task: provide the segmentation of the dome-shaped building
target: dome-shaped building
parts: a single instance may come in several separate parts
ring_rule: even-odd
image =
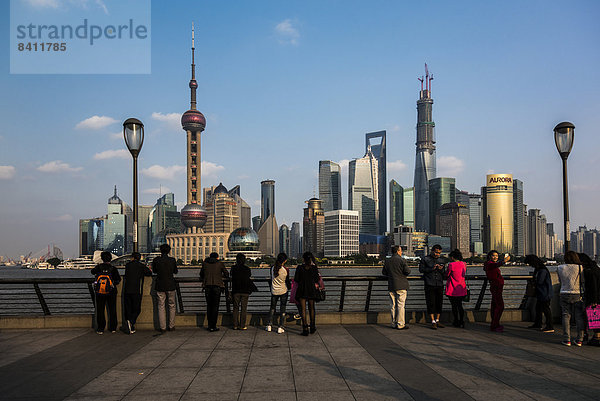
[[[243,253],[247,258],[254,259],[261,257],[262,255],[259,250],[259,238],[257,233],[251,228],[245,227],[241,227],[234,230],[229,236],[227,243],[229,251],[227,254],[227,260],[235,260],[237,253]]]

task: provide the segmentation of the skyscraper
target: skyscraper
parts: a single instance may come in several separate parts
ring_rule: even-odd
[[[323,257],[324,253],[324,213],[321,204],[321,200],[316,198],[312,198],[305,202],[309,205],[304,209],[303,228],[303,248],[304,252],[312,252],[315,257]]]
[[[275,188],[274,190],[275,180],[265,180],[261,182],[261,225],[265,222],[268,217],[272,215],[275,216]]]
[[[366,234],[376,235],[380,232],[379,211],[379,192],[378,188],[379,182],[378,175],[379,171],[377,159],[368,147],[365,156],[359,159],[355,159],[349,162],[348,190],[349,192],[348,209],[359,211],[359,216],[360,234]],[[304,240],[306,243],[307,239],[305,236]]]
[[[429,208],[430,224],[429,233],[434,234],[439,234],[436,220],[437,210],[443,205],[447,203],[454,203],[456,195],[455,180],[454,178],[442,177],[434,178],[429,181]]]
[[[513,244],[513,251],[515,255],[523,256],[526,254],[525,247],[525,224],[524,226],[525,219],[523,215],[523,181],[514,178],[513,183],[513,209],[514,217],[513,225],[514,229]]]
[[[329,160],[319,161],[319,197],[323,203],[323,211],[329,211],[342,209],[341,178],[341,170],[339,164]]]
[[[482,215],[482,196],[479,194],[469,194],[469,206],[470,228],[470,250],[477,254],[483,251],[483,238]]]
[[[403,193],[403,225],[411,227],[414,229],[415,225],[414,192],[414,186],[409,188],[404,188]]]
[[[115,186],[114,191],[114,195],[108,199],[108,213],[106,219],[104,231],[104,250],[108,251],[116,255],[122,255],[126,252],[127,242],[127,230],[126,217],[124,213],[124,204],[117,194],[117,187]]]
[[[402,186],[392,179],[389,184],[390,196],[390,229],[393,233],[393,229],[399,225],[404,224],[404,192]]]
[[[301,239],[300,228],[300,222],[293,222],[291,227],[290,234],[290,252],[288,256],[291,258],[297,258],[301,255],[302,251]]]
[[[467,205],[462,204],[455,202],[443,204],[436,212],[437,227],[437,234],[451,238],[451,249],[459,249],[465,258],[470,253],[469,212]]]
[[[240,217],[238,213],[238,204],[230,195],[225,186],[221,183],[212,190],[212,194],[208,197],[204,207],[207,212],[207,221],[204,227],[204,231],[208,233],[230,233],[237,228],[242,227],[240,224]]]
[[[337,210],[324,213],[324,257],[345,257],[349,255],[354,255],[359,253],[359,235],[358,212],[347,210]]]
[[[491,174],[486,177],[486,186],[482,188],[482,199],[484,238],[484,252],[488,252],[491,250],[496,250],[501,253],[511,253],[513,245],[513,199],[512,174]]]
[[[279,229],[279,252],[283,252],[289,256],[290,252],[290,232],[289,228],[286,224],[282,224]]]
[[[370,150],[373,155],[377,160],[378,164],[378,174],[377,195],[379,208],[378,217],[379,226],[377,234],[382,235],[387,231],[387,209],[386,205],[387,201],[387,180],[386,157],[386,130],[368,133],[367,133],[365,138],[366,142],[365,151],[368,152]],[[372,139],[380,139],[379,143],[372,143]]]
[[[540,257],[547,257],[547,221],[545,215],[541,214],[539,209],[529,209],[528,214],[528,222],[527,226],[529,242],[529,248],[527,253],[536,255]]]
[[[194,54],[195,50],[194,37],[194,30],[192,25],[192,48],[191,79],[189,83],[190,93],[190,109],[183,114],[181,120],[182,128],[186,131],[187,137],[187,204],[181,211],[181,221],[187,229],[188,233],[195,233],[205,225],[207,216],[206,211],[199,205],[198,190],[201,186],[200,180],[201,176],[201,134],[204,130],[206,125],[206,120],[203,114],[196,109],[196,90],[198,86],[195,76],[195,63]]]
[[[430,230],[429,181],[436,177],[436,157],[435,136],[434,132],[435,124],[432,119],[432,110],[433,100],[431,97],[431,82],[433,79],[433,75],[430,76],[426,65],[425,64],[426,76],[419,78],[421,85],[420,97],[417,103],[417,130],[416,153],[414,180],[415,212],[415,230],[421,232]]]

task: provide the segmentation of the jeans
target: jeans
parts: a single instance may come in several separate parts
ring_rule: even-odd
[[[430,286],[425,284],[424,288],[427,308],[427,313],[430,315],[434,315],[441,314],[442,310],[443,300],[443,286]]]
[[[389,294],[391,302],[391,313],[392,327],[403,328],[405,325],[405,304],[407,296],[407,290],[397,290],[393,292],[390,290]]]
[[[169,313],[169,328],[173,328],[175,325],[176,305],[175,301],[176,291],[172,290],[173,291],[164,291],[166,292],[157,291],[158,303],[158,311],[159,325],[161,330],[166,330],[166,318],[167,312],[165,308],[165,302],[168,301]]]
[[[241,293],[234,293],[233,296],[233,328],[242,328],[246,326],[247,308],[249,294]],[[241,308],[241,319],[240,316],[240,306]]]
[[[550,306],[550,300],[546,301],[542,301],[538,299],[536,302],[536,313],[534,323],[535,326],[542,327],[542,315],[546,315],[546,328],[553,329],[553,323],[552,314]]]
[[[123,298],[125,319],[129,321],[132,325],[136,323],[137,318],[141,312],[141,306],[142,294],[129,294],[125,293]]]
[[[560,303],[562,311],[562,315],[563,337],[565,341],[571,341],[570,326],[571,316],[574,316],[577,330],[577,341],[583,341],[585,330],[585,312],[583,303],[579,294],[560,294]]]
[[[464,296],[448,296],[451,304],[454,319],[453,324],[464,324],[464,310],[463,305]]]
[[[503,285],[494,284],[490,284],[490,289],[492,297],[490,308],[491,312],[491,324],[490,329],[493,330],[500,327],[500,320],[504,309],[503,292]]]
[[[218,316],[219,305],[220,303],[221,287],[217,286],[205,286],[205,296],[207,307],[207,321],[209,329],[215,329],[217,324]]]
[[[117,293],[105,295],[96,294],[96,311],[97,331],[103,332],[106,326],[105,309],[107,309],[109,320],[108,329],[111,331],[116,331],[117,325],[117,320],[116,303]]]
[[[287,292],[281,295],[271,295],[271,301],[269,314],[268,321],[267,325],[272,325],[277,303],[279,300],[280,304],[280,310],[281,314],[279,327],[284,327],[285,323],[286,311],[286,307],[288,298],[288,294]]]

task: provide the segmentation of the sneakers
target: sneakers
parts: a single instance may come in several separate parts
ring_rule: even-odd
[[[293,319],[295,320],[299,320],[301,319],[301,315],[297,313],[293,315]]]
[[[403,326],[398,326],[397,329],[400,330],[408,330],[409,328],[409,326],[407,325]]]
[[[247,330],[247,326],[245,326],[240,328],[238,329],[240,330]]]
[[[132,334],[136,331],[134,330],[133,330],[131,322],[128,319],[126,322],[129,334]]]
[[[563,340],[561,343],[561,344],[566,346],[569,347],[571,346],[571,341]]]
[[[577,347],[581,347],[582,345],[582,341],[576,341],[575,344]]]
[[[266,331],[269,332],[273,331],[272,330],[272,326],[271,325],[267,325],[266,327]]]
[[[316,331],[316,327],[312,325],[310,327],[310,334],[314,334]]]
[[[554,333],[555,330],[553,328],[549,327],[546,327],[541,330],[541,331],[545,333]]]
[[[103,334],[103,331],[96,331],[96,334],[101,335]]]
[[[284,333],[285,331],[283,327],[279,327],[277,330],[277,333],[280,334]]]

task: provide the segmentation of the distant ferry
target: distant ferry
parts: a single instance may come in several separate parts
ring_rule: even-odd
[[[89,269],[94,268],[96,264],[90,259],[84,258],[77,258],[69,260],[64,261],[56,267],[59,269]]]

